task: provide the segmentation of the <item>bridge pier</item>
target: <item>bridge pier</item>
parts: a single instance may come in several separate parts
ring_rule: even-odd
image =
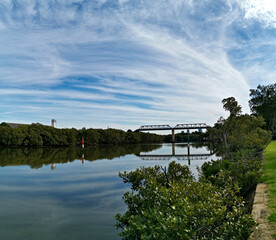
[[[175,132],[173,128],[172,131],[172,143],[175,143]]]

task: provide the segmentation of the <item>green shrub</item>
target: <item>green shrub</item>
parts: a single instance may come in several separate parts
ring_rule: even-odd
[[[123,198],[128,207],[127,211],[123,214],[116,214],[117,223],[117,227],[122,229],[121,236],[125,239],[230,239],[246,239],[250,233],[254,222],[251,216],[245,214],[243,208],[243,202],[237,195],[238,188],[233,188],[229,180],[222,189],[204,180],[196,182],[189,171],[188,167],[171,162],[167,170],[159,166],[137,169],[136,171],[128,173],[121,173],[120,176],[125,183],[131,183],[132,191],[125,193]]]
[[[221,187],[224,186],[225,182],[230,178],[237,184],[240,189],[240,195],[245,196],[254,188],[261,178],[261,170],[262,162],[260,157],[253,154],[254,150],[245,150],[243,151],[239,151],[232,155],[233,157],[231,160],[227,159],[218,160],[216,161],[206,162],[202,165],[201,170],[201,175],[208,180],[214,184]]]

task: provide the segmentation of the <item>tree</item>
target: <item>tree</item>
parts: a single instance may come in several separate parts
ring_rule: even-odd
[[[222,151],[225,157],[230,157],[231,153],[238,151],[242,149],[253,149],[256,153],[261,151],[269,142],[271,137],[270,133],[263,129],[265,122],[262,116],[251,116],[247,114],[241,116],[241,108],[237,101],[232,97],[223,99],[224,109],[230,111],[230,115],[226,120],[222,117],[215,123],[214,128],[209,130],[210,134],[213,138],[223,145]]]
[[[6,122],[2,122],[0,125],[0,126],[5,127],[10,127]]]
[[[225,110],[230,112],[230,117],[233,117],[241,115],[241,107],[238,103],[234,97],[229,97],[222,100],[223,106],[223,107]]]
[[[276,137],[276,83],[270,85],[264,86],[258,85],[257,89],[250,89],[250,94],[251,100],[250,98],[249,104],[251,111],[254,115],[261,116],[265,119],[267,129],[271,131],[274,138]]]
[[[201,169],[204,177],[211,181],[214,185],[223,186],[225,182],[225,179],[231,178],[241,189],[240,193],[244,196],[246,196],[258,182],[261,175],[260,171],[261,167],[262,153],[272,137],[269,131],[263,129],[265,122],[263,116],[255,116],[246,114],[237,116],[234,114],[230,115],[227,119],[221,117],[210,131],[210,134],[218,145],[214,148],[218,147],[221,152],[222,158],[221,160],[210,162],[212,163],[204,163]],[[239,106],[237,102],[229,98],[223,100],[224,106],[231,112],[231,107]],[[230,102],[235,104],[227,104]]]

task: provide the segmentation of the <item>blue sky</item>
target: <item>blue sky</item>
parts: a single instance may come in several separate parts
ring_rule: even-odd
[[[226,97],[234,96],[242,106],[244,112],[248,112],[249,88],[256,88],[258,84],[264,85],[274,83],[276,79],[276,0],[114,0],[1,0],[0,5],[0,121],[24,123],[38,122],[49,125],[52,118],[57,120],[58,127],[92,128],[106,128],[137,129],[140,125],[151,124],[169,124],[205,122],[212,125],[221,116],[227,116],[222,107],[221,100]]]

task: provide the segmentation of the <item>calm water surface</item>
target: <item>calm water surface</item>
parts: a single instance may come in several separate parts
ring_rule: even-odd
[[[38,239],[43,240],[49,239],[68,240],[95,239],[103,240],[120,239],[118,232],[114,226],[115,222],[114,215],[125,211],[126,207],[122,200],[123,193],[129,189],[129,185],[123,183],[118,176],[118,172],[134,170],[139,167],[144,166],[162,165],[167,166],[169,162],[174,160],[183,164],[187,164],[197,178],[196,166],[200,166],[206,161],[217,158],[213,155],[209,157],[210,151],[208,147],[191,145],[189,150],[186,144],[177,144],[173,147],[170,143],[162,145],[137,145],[117,147],[113,146],[81,149],[73,148],[35,148],[31,149],[21,148],[0,148],[0,239],[10,240],[25,239],[29,240]]]

